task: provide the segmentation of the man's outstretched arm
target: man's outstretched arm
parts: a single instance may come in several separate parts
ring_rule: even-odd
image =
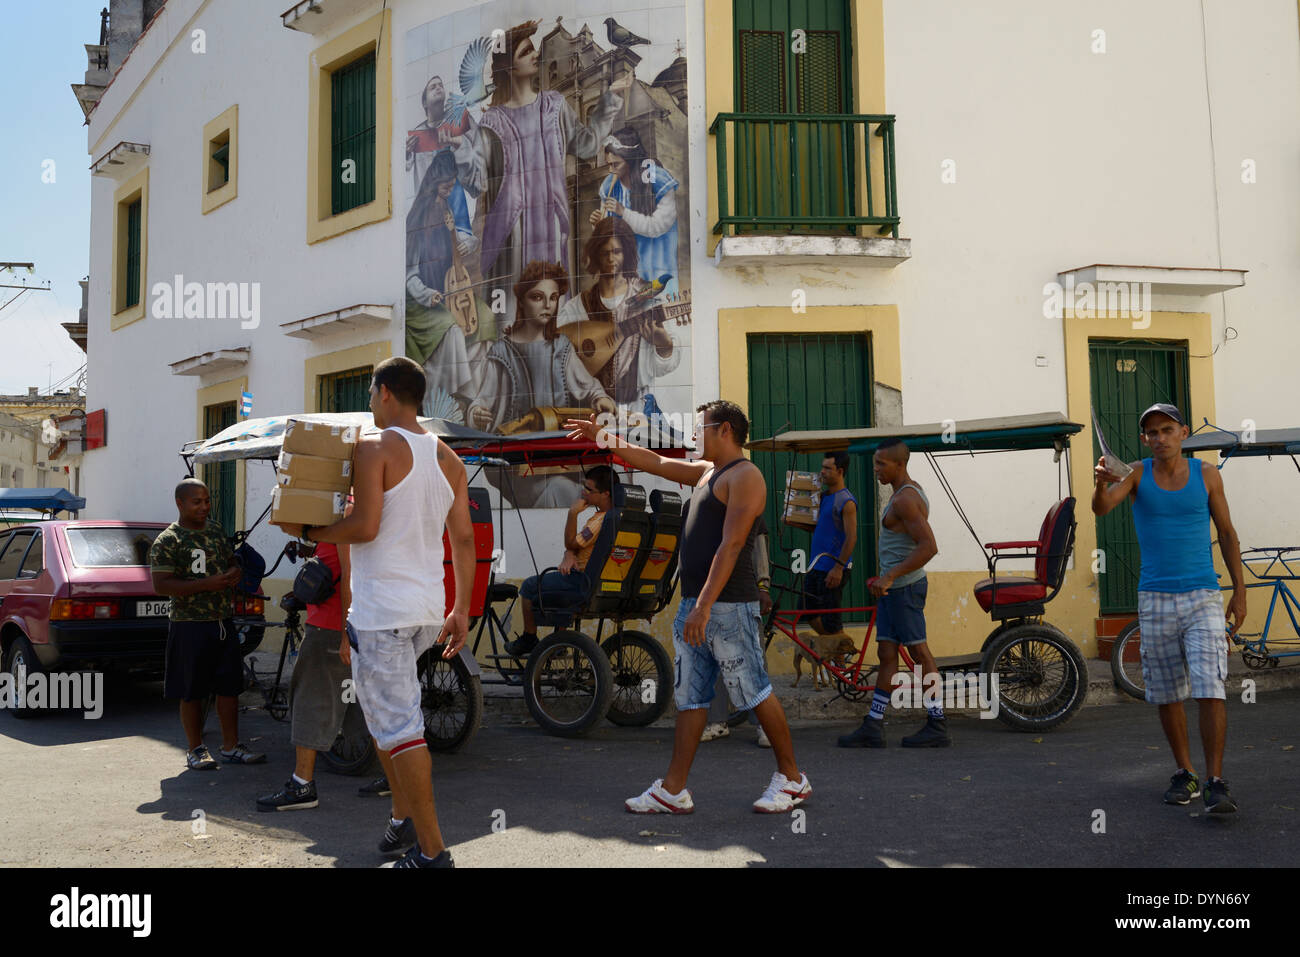
[[[684,485],[694,486],[711,467],[710,463],[702,461],[692,462],[665,457],[621,439],[598,425],[596,414],[587,419],[567,420],[563,427],[569,431],[569,438],[575,440],[584,439],[595,442],[599,447],[612,450],[626,463],[636,469],[666,478]]]

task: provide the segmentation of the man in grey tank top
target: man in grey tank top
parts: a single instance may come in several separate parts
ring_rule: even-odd
[[[840,747],[884,748],[883,722],[898,666],[898,648],[902,644],[921,667],[924,682],[940,682],[937,664],[927,644],[924,611],[928,585],[923,566],[939,552],[928,520],[929,500],[908,473],[909,448],[902,439],[892,439],[882,444],[874,453],[873,465],[877,481],[894,491],[882,514],[878,543],[880,575],[868,582],[873,594],[877,596],[876,635],[879,666],[871,709],[858,729],[837,739]],[[941,702],[927,707],[927,723],[915,734],[902,738],[903,747],[948,747],[951,743]]]

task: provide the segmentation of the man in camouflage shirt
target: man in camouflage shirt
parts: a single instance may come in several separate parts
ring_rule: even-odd
[[[187,767],[204,771],[218,767],[202,740],[203,701],[215,693],[223,740],[221,754],[226,763],[245,764],[265,762],[265,755],[253,752],[238,740],[238,697],[245,683],[237,633],[229,620],[233,613],[233,588],[242,575],[222,528],[209,520],[211,501],[207,487],[199,479],[184,479],[174,490],[179,519],[158,535],[150,550],[151,577],[156,593],[171,597],[170,621],[166,650],[164,696],[181,699],[180,716],[187,739]]]

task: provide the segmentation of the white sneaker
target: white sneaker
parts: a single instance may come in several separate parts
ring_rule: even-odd
[[[725,722],[720,722],[707,725],[703,731],[700,740],[702,742],[707,742],[730,735],[730,729]]]
[[[752,805],[756,813],[784,813],[805,802],[812,792],[806,774],[801,774],[801,779],[797,782],[792,782],[779,772],[774,772],[765,793]]]
[[[756,742],[757,746],[764,748],[771,748],[771,743],[761,726],[759,726],[757,732],[757,737]]]
[[[685,814],[693,813],[694,807],[690,791],[684,788],[680,794],[672,795],[662,787],[662,779],[656,779],[646,791],[639,795],[625,801],[625,807],[628,812],[641,814],[662,813]]]

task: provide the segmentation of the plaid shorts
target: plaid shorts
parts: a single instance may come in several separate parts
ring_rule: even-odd
[[[1182,701],[1190,696],[1199,699],[1224,699],[1227,670],[1227,648],[1225,619],[1221,592],[1217,589],[1199,589],[1181,593],[1138,591],[1141,665],[1147,701],[1159,705]]]

